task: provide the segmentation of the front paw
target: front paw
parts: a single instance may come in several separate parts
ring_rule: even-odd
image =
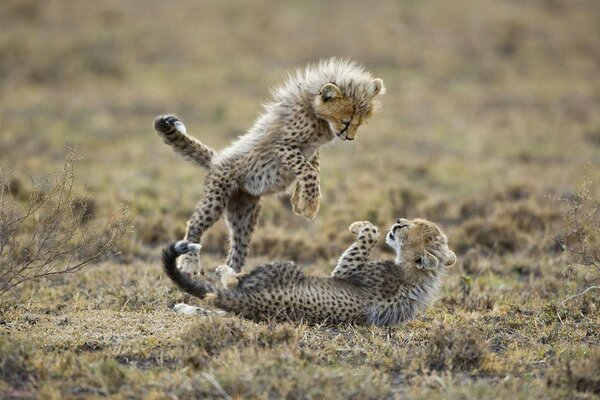
[[[349,231],[354,234],[358,234],[362,228],[373,226],[373,224],[368,221],[354,221],[349,227]]]
[[[290,200],[291,206],[292,204],[293,209],[296,214],[299,214],[299,210],[298,206],[300,201],[300,191],[301,191],[299,182],[298,184],[297,182],[296,185],[292,193]]]
[[[349,227],[349,231],[354,234],[359,236],[363,235],[375,240],[379,238],[380,233],[378,228],[370,222],[366,221],[357,221],[352,223]]]
[[[177,261],[177,265],[180,271],[185,273],[192,274],[198,274],[201,270],[199,255],[195,252],[191,252],[182,255],[178,257]]]
[[[320,207],[320,200],[318,196],[314,197],[308,198],[300,198],[297,207],[294,208],[294,212],[298,215],[300,215],[307,219],[312,220],[317,214]]]

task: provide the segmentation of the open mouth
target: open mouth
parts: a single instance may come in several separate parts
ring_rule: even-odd
[[[407,224],[399,225],[400,224],[393,226],[388,235],[388,238],[393,241],[396,237],[394,234],[395,231],[400,230],[404,228],[406,228],[410,225]]]

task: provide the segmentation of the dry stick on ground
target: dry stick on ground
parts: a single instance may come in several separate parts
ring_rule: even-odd
[[[562,200],[566,205],[563,215],[563,224],[562,231],[557,240],[560,246],[566,251],[573,256],[577,264],[583,267],[593,268],[600,273],[600,202],[592,197],[591,191],[592,183],[589,177],[589,170],[590,166],[588,165],[584,174],[584,182],[574,194],[571,198]],[[600,286],[590,286],[578,293],[568,297],[561,302],[561,305],[574,298],[581,296],[594,289],[600,289]],[[592,284],[600,281],[600,276],[597,276],[590,280],[586,281],[586,284]]]
[[[35,184],[32,178],[32,190],[25,201],[20,201],[15,198],[9,183],[8,174],[0,171],[0,295],[28,280],[51,277],[55,275],[75,272],[110,255],[117,244],[122,240],[129,230],[128,208],[123,207],[104,223],[90,221],[90,211],[91,197],[78,197],[74,190],[75,175],[74,170],[74,147],[67,147],[63,172],[56,180],[49,178],[45,183]]]

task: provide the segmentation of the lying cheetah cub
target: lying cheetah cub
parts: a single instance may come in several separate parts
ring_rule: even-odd
[[[288,186],[295,183],[291,201],[295,213],[310,219],[314,218],[320,206],[319,147],[337,138],[344,140],[354,140],[357,128],[379,108],[377,97],[384,92],[383,83],[354,63],[333,58],[299,71],[282,86],[273,91],[273,101],[265,106],[265,110],[246,134],[222,151],[217,153],[186,133],[185,125],[173,115],[159,116],[154,123],[155,129],[175,151],[209,171],[205,181],[204,197],[198,204],[188,223],[186,240],[199,244],[204,233],[225,213],[230,232],[231,246],[226,264],[238,273],[244,265],[250,239],[258,220],[261,196],[285,191]],[[198,272],[200,268],[198,255],[199,247],[195,245],[193,250],[178,259],[179,268],[185,272]]]
[[[194,280],[178,270],[174,262],[178,256],[193,250],[194,244],[183,240],[164,247],[163,254],[164,271],[184,291],[200,298],[205,298],[217,308],[257,321],[274,320],[294,320],[313,324],[324,323],[334,324],[343,323],[371,324],[381,326],[392,325],[414,318],[417,312],[430,304],[438,290],[442,273],[456,262],[456,256],[448,247],[447,237],[434,223],[420,219],[411,220],[399,219],[392,227],[386,238],[387,244],[397,251],[394,260],[368,261],[369,257],[379,238],[379,230],[369,222],[355,222],[349,228],[357,237],[354,243],[343,253],[330,277],[307,276],[293,262],[278,262],[264,265],[247,274],[236,274],[226,270],[222,278],[227,288],[217,288],[207,282]],[[174,309],[182,313],[208,315],[224,315],[224,311],[212,311],[179,303]]]

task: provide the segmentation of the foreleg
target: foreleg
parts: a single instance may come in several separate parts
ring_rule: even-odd
[[[320,184],[318,168],[314,166],[305,158],[297,147],[292,146],[280,145],[275,148],[276,154],[287,167],[291,168],[296,176],[297,182],[296,192],[292,197],[297,196],[296,204],[292,201],[294,212],[308,219],[313,219],[317,213],[320,205]]]
[[[296,181],[296,184],[293,190],[292,195],[290,201],[293,207],[294,211],[298,214],[301,189],[300,181]],[[315,169],[318,175],[320,171],[320,156],[318,150],[310,161],[310,163]]]
[[[379,238],[379,232],[378,228],[369,222],[365,221],[357,221],[350,225],[349,230],[353,233],[357,235],[355,242],[343,253],[331,275],[332,277],[341,278],[348,278],[360,272],[362,268],[368,260]]]

